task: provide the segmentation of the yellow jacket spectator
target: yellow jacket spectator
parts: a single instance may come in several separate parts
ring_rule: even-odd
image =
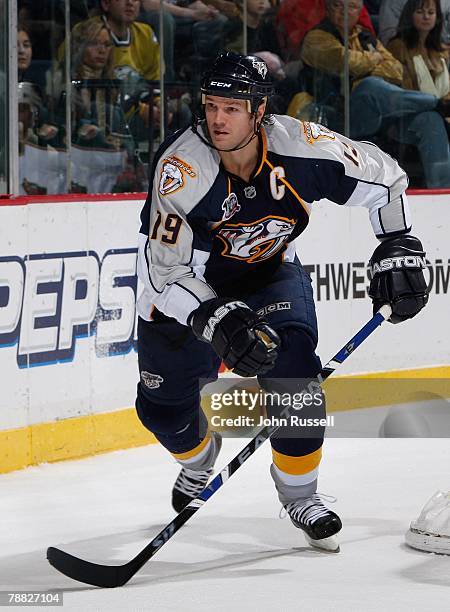
[[[395,84],[400,85],[402,81],[402,66],[370,31],[357,24],[349,34],[349,70],[354,88],[362,78],[369,76],[376,76]],[[307,64],[319,70],[343,76],[345,52],[344,41],[336,27],[329,20],[325,20],[305,35],[301,54],[303,61]]]

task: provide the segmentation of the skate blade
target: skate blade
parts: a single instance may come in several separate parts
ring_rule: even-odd
[[[304,534],[305,538],[309,544],[313,547],[322,551],[334,553],[340,552],[340,548],[338,540],[336,535],[330,536],[326,538],[323,538],[319,540],[315,540],[311,538],[305,533]]]

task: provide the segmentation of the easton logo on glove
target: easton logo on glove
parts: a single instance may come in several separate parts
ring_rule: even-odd
[[[390,304],[392,311],[389,322],[398,323],[414,317],[428,302],[428,289],[423,270],[427,267],[424,249],[419,239],[408,234],[388,239],[381,243],[376,249],[370,260],[370,268],[372,272],[372,278],[369,289],[369,296],[372,298],[374,313],[385,304]]]
[[[202,341],[210,343],[213,349],[227,367],[239,376],[251,377],[267,373],[273,368],[277,357],[277,350],[281,342],[275,330],[271,328],[265,319],[256,313],[244,302],[233,299],[217,297],[202,303],[191,315],[188,321],[196,338]]]
[[[417,268],[426,269],[427,266],[425,257],[410,255],[412,256],[404,256],[387,258],[383,259],[378,262],[373,262],[371,268],[372,275],[395,269],[408,268]]]
[[[244,302],[238,301],[234,301],[232,302],[228,302],[224,304],[215,310],[213,315],[209,318],[202,332],[202,336],[206,341],[211,342],[215,331],[217,326],[220,322],[228,313],[237,308],[243,308],[250,309]]]

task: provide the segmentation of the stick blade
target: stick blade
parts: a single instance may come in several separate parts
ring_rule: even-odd
[[[50,564],[61,573],[75,580],[88,584],[105,588],[113,588],[124,585],[131,577],[127,571],[127,566],[107,566],[94,563],[75,557],[57,548],[49,547],[47,550],[47,558]]]

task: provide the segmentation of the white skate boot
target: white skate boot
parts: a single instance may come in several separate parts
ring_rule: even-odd
[[[423,508],[418,519],[412,522],[408,531],[405,535],[405,540],[408,545],[414,548],[428,552],[450,555],[450,491],[446,492],[437,491]]]

